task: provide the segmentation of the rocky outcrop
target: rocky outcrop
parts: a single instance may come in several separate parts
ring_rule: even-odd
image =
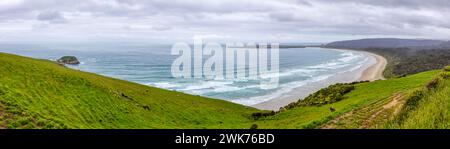
[[[58,63],[66,64],[75,65],[80,64],[80,63],[76,57],[74,56],[64,56],[57,60]]]

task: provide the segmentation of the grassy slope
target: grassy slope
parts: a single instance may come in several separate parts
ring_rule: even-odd
[[[407,99],[407,103],[399,113],[390,121],[384,126],[385,128],[408,129],[446,129],[450,128],[450,72],[442,72],[448,75],[445,77],[439,77],[438,84],[436,88],[431,88],[426,87],[422,88],[417,91],[423,93],[422,96],[414,96],[419,98],[411,98]]]
[[[46,60],[39,60],[7,54],[0,53],[0,127],[7,128],[242,128],[247,129],[254,123],[258,124],[258,128],[315,128],[340,115],[353,109],[363,107],[385,99],[399,92],[406,92],[416,89],[430,81],[440,71],[431,71],[400,78],[357,84],[356,89],[345,95],[346,99],[329,105],[294,108],[256,121],[250,118],[251,113],[262,111],[224,101],[185,94],[146,86],[101,76],[95,74],[72,70]],[[336,112],[330,113],[329,106],[335,107]]]
[[[299,107],[276,115],[265,119],[266,120],[258,123],[264,128],[315,128],[342,114],[357,108],[369,105],[380,100],[383,100],[399,92],[406,92],[421,87],[433,78],[439,71],[430,71],[402,78],[398,78],[386,80],[381,80],[367,83],[357,84],[355,90],[345,95],[345,99],[341,101],[328,105],[321,106]],[[332,113],[329,109],[331,105],[337,110]]]
[[[69,69],[46,60],[39,60],[7,54],[0,53],[0,127],[7,128],[132,128],[239,128],[250,128],[248,116],[253,112],[258,110],[228,102],[159,89],[79,71]]]

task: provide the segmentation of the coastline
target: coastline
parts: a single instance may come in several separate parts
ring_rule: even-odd
[[[383,57],[374,53],[363,51],[359,51],[347,49],[331,49],[334,50],[340,50],[361,52],[362,53],[368,55],[372,62],[367,63],[362,67],[358,69],[333,76],[325,80],[320,81],[316,82],[312,82],[300,87],[296,88],[280,97],[250,106],[263,110],[272,110],[276,111],[290,103],[294,102],[307,97],[309,95],[327,86],[337,83],[347,83],[357,81],[362,81],[366,80],[370,81],[381,80],[385,79],[383,76],[383,72],[387,64],[387,60]]]
[[[364,52],[376,58],[377,63],[366,69],[363,73],[359,80],[361,81],[366,80],[372,81],[379,80],[383,80],[385,79],[383,75],[383,73],[386,67],[387,63],[387,62],[386,58],[383,57],[377,54],[376,54],[369,52]]]
[[[352,82],[356,81],[367,80],[374,81],[372,80],[384,79],[382,75],[384,68],[387,63],[385,58],[376,54],[364,51],[359,51],[347,49],[330,49],[328,50],[350,51],[354,51],[368,55],[376,62],[367,66],[367,65],[360,68],[352,72],[346,72],[320,81],[307,83],[300,87],[294,88],[285,93],[278,97],[266,98],[269,100],[256,104],[252,105],[248,105],[240,103],[239,104],[248,106],[264,110],[272,110],[277,111],[280,107],[284,107],[290,103],[297,101],[304,98],[313,93],[321,89],[333,84],[338,83]]]

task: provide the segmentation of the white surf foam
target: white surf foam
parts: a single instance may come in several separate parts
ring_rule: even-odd
[[[299,81],[292,82],[280,85],[279,89],[276,91],[266,95],[253,97],[249,98],[246,98],[231,100],[233,102],[245,105],[253,105],[264,102],[269,100],[274,99],[278,97],[281,97],[282,95],[292,91],[294,89],[305,85],[308,83],[321,81],[326,79],[332,76],[333,75],[323,75],[321,76],[314,77],[312,78],[307,80]]]

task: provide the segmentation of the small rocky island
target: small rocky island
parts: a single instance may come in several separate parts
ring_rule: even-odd
[[[58,63],[64,64],[75,65],[80,64],[80,63],[76,57],[74,56],[64,56],[57,60]]]

